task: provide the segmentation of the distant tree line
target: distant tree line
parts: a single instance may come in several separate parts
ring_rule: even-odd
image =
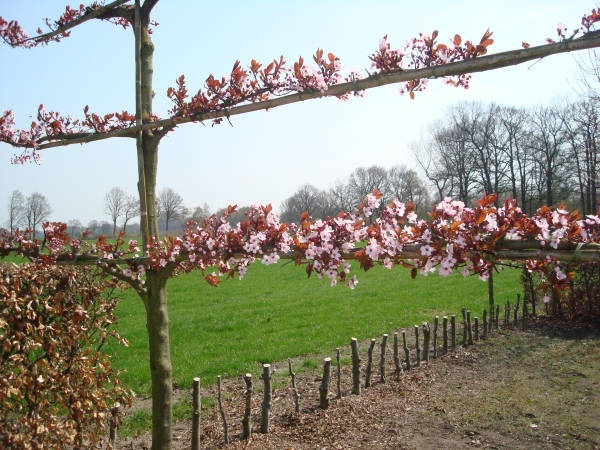
[[[359,167],[344,179],[338,179],[328,190],[321,190],[310,184],[304,184],[290,197],[283,201],[280,207],[280,216],[283,222],[297,222],[304,211],[314,218],[336,217],[340,211],[350,211],[356,208],[363,200],[375,188],[384,193],[381,203],[380,210],[375,212],[375,216],[393,197],[402,201],[414,203],[417,207],[417,212],[425,213],[430,205],[430,197],[426,181],[418,175],[415,170],[400,165],[388,169],[379,166]]]
[[[425,178],[406,166],[397,166],[387,169],[379,166],[359,167],[349,177],[337,181],[329,189],[321,190],[310,184],[304,184],[280,205],[281,218],[285,221],[297,221],[304,211],[314,218],[322,218],[355,209],[374,187],[385,194],[381,202],[380,211],[392,198],[417,204],[417,212],[426,213],[432,205],[448,196],[470,205],[484,193],[499,193],[498,204],[506,197],[515,198],[526,213],[532,214],[542,205],[558,205],[561,201],[584,215],[597,213],[600,178],[599,174],[600,104],[597,97],[581,96],[575,102],[564,99],[555,100],[547,106],[520,108],[480,102],[460,102],[446,110],[444,117],[430,124],[420,140],[411,144],[411,151]]]
[[[599,102],[584,98],[577,101],[556,100],[547,106],[524,108],[501,106],[495,103],[461,102],[447,109],[444,118],[429,125],[426,133],[420,141],[412,144],[413,155],[433,188],[433,196],[436,201],[449,196],[470,204],[484,192],[499,194],[499,202],[506,197],[515,198],[523,209],[530,214],[543,205],[556,205],[562,201],[583,214],[593,214],[597,211],[598,187],[598,173],[600,118]]]

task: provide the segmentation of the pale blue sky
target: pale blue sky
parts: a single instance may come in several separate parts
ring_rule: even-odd
[[[358,167],[376,164],[388,167],[396,164],[415,165],[408,147],[433,120],[442,117],[445,108],[459,101],[479,100],[517,106],[537,105],[571,92],[570,85],[576,65],[571,55],[557,55],[541,61],[473,76],[472,88],[467,91],[431,82],[429,92],[418,93],[415,101],[399,96],[395,85],[368,91],[366,98],[342,103],[335,99],[314,100],[232,118],[233,128],[226,123],[213,128],[196,124],[185,124],[162,140],[159,161],[158,188],[169,186],[180,193],[189,207],[207,202],[213,210],[228,204],[272,203],[275,208],[305,182],[323,189]],[[266,63],[282,54],[290,64],[301,55],[308,61],[319,47],[340,57],[344,68],[369,69],[369,57],[378,47],[379,38],[387,34],[393,48],[402,47],[407,38],[438,29],[440,42],[458,33],[464,38],[478,41],[488,27],[495,33],[490,53],[520,48],[522,40],[534,45],[543,44],[546,37],[555,37],[556,24],[562,22],[570,29],[579,26],[581,16],[595,5],[588,1],[541,0],[490,2],[472,1],[301,1],[248,1],[210,2],[186,0],[161,0],[152,15],[160,25],[155,32],[155,111],[165,118],[170,105],[165,92],[184,73],[191,93],[198,89],[209,74],[227,75],[237,58],[246,66],[252,58]],[[134,109],[133,32],[104,22],[92,21],[74,29],[71,37],[47,47],[23,50],[0,45],[0,109],[13,109],[19,125],[26,128],[41,102],[47,108],[78,117],[86,104],[97,114]],[[89,144],[45,150],[42,165],[13,166],[9,162],[15,150],[0,143],[0,224],[6,220],[6,201],[12,189],[19,189],[26,195],[38,191],[47,196],[53,209],[52,220],[108,220],[103,211],[103,195],[116,185],[134,195],[137,178],[134,140],[116,139]],[[47,17],[58,18],[65,6],[64,0],[0,0],[0,17],[18,20],[31,34]]]

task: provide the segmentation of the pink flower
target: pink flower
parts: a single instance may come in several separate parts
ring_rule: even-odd
[[[353,290],[357,283],[358,285],[358,281],[356,277],[357,276],[353,276],[352,279],[351,277],[348,283],[348,287]]]
[[[421,247],[421,255],[426,256],[431,256],[433,253],[434,249],[429,245],[424,245],[426,246]]]

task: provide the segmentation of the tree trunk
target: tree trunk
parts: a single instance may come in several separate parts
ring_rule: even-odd
[[[146,301],[147,326],[149,342],[149,353],[152,388],[152,450],[170,450],[172,442],[172,371],[170,355],[168,310],[167,309],[166,282],[168,277],[159,272],[148,270],[146,276],[147,295]]]
[[[170,355],[169,328],[166,287],[170,272],[165,269],[158,271],[146,270],[146,284],[147,292],[144,300],[146,308],[152,390],[152,450],[172,450],[172,371]],[[158,223],[156,211],[156,183],[158,159],[158,148],[161,135],[160,131],[150,130],[142,133],[141,151],[137,153],[143,160],[138,162],[144,167],[139,174],[145,177],[137,186],[145,188],[145,192],[140,192],[140,203],[145,202],[147,210],[146,223],[147,229],[141,228],[143,244],[147,242],[149,237],[158,237]],[[152,86],[154,45],[148,32],[150,11],[142,8],[140,16],[140,82],[141,111],[138,112],[143,122],[147,122],[152,112],[153,91]]]

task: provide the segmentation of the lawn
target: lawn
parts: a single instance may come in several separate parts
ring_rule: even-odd
[[[327,281],[313,277],[307,280],[303,268],[283,263],[267,267],[259,263],[252,265],[243,280],[228,280],[216,288],[209,286],[198,273],[186,274],[170,280],[168,286],[172,360],[174,381],[181,386],[190,386],[193,378],[200,375],[203,384],[213,384],[217,375],[234,376],[248,372],[257,373],[259,363],[279,361],[304,354],[310,366],[310,356],[330,352],[337,347],[349,344],[351,336],[362,341],[402,327],[433,320],[433,316],[458,315],[462,306],[473,311],[473,315],[481,317],[481,312],[487,305],[488,285],[475,277],[463,278],[459,273],[446,278],[435,274],[411,279],[409,271],[400,267],[391,270],[377,268],[366,273],[358,272],[359,285],[353,291],[340,285],[332,289]],[[113,356],[113,365],[124,371],[122,379],[139,394],[146,395],[150,392],[150,378],[144,308],[141,301],[133,291],[127,291],[119,307],[119,332],[131,342],[128,348],[112,345],[104,349]],[[496,303],[513,302],[520,290],[518,270],[505,270],[494,276]]]

